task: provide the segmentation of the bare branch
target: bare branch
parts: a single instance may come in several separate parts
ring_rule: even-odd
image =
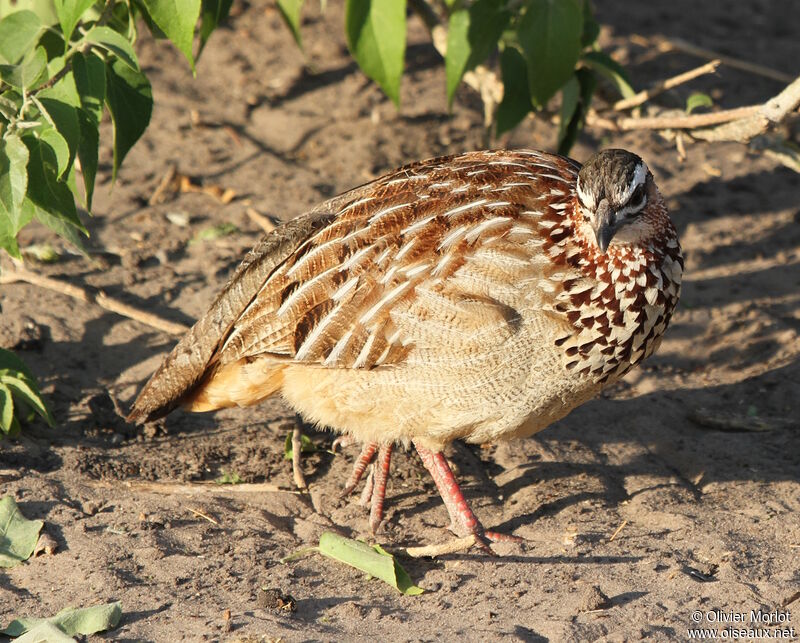
[[[720,63],[719,59],[712,61],[692,70],[680,74],[669,79],[664,80],[657,83],[650,88],[639,92],[631,97],[617,101],[613,106],[613,109],[619,111],[635,107],[642,104],[653,97],[677,86],[690,81],[700,76],[715,72]]]
[[[704,114],[664,116],[637,118],[627,117],[612,122],[616,129],[626,131],[646,129],[693,129],[707,127],[748,117],[758,114],[761,108],[760,104]]]

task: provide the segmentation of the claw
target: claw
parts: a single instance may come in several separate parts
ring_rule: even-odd
[[[358,483],[361,479],[367,467],[372,460],[378,448],[377,443],[372,442],[370,443],[365,443],[359,455],[354,464],[353,470],[347,482],[341,495],[343,497],[349,495],[355,488]]]
[[[338,449],[344,449],[352,445],[355,441],[352,436],[344,434],[339,436],[332,442],[331,449],[335,454]]]
[[[384,501],[387,483],[389,475],[390,464],[393,447],[392,443],[380,447],[374,470],[374,483],[372,491],[370,518],[370,526],[374,536],[383,521],[384,513]]]

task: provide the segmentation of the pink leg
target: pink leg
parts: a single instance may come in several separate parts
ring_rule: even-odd
[[[343,491],[342,496],[347,496],[353,491],[363,475],[366,468],[372,460],[378,448],[378,443],[370,442],[372,443],[365,443],[360,454],[356,460],[351,474],[347,482]]]
[[[380,446],[374,472],[374,480],[372,492],[370,516],[370,524],[373,535],[375,534],[380,526],[384,516],[384,501],[390,466],[391,457],[393,449],[393,444]]]
[[[469,506],[442,452],[434,452],[422,446],[415,441],[414,445],[424,465],[431,475],[443,500],[451,520],[450,529],[459,536],[474,534],[483,550],[491,552],[486,541],[505,541],[520,542],[519,538],[485,530]]]

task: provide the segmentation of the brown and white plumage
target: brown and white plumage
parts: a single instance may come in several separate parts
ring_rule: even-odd
[[[415,163],[335,198],[272,232],[249,254],[209,311],[177,345],[137,398],[130,419],[139,421],[156,418],[181,405],[195,412],[255,403],[278,391],[307,419],[350,435],[369,445],[413,441],[417,448],[437,455],[454,438],[478,443],[529,435],[569,413],[654,351],[678,300],[683,260],[675,231],[649,171],[639,157],[620,150],[601,151],[583,167],[564,157],[522,150],[476,152]]]

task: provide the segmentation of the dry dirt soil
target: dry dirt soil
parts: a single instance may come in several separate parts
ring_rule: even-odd
[[[685,640],[694,613],[786,610],[800,631],[800,176],[737,145],[689,146],[687,161],[679,162],[672,144],[650,132],[612,136],[588,130],[572,153],[581,160],[603,145],[625,147],[645,157],[670,205],[687,257],[683,299],[659,353],[617,386],[532,439],[481,448],[456,444],[448,452],[483,523],[526,539],[522,545],[499,544],[496,559],[472,552],[402,562],[426,592],[413,598],[317,554],[283,565],[280,558],[316,542],[324,530],[370,539],[367,514],[355,499],[338,497],[357,449],[305,458],[311,494],[296,495],[282,445],[296,418],[282,401],[209,415],[176,414],[144,429],[128,425],[119,416],[176,338],[59,293],[19,283],[0,290],[2,345],[15,347],[41,381],[59,423],[52,429],[34,425],[20,441],[0,443],[1,493],[14,495],[26,517],[43,519],[59,550],[0,573],[0,623],[19,615],[49,615],[66,606],[121,600],[125,614],[118,628],[91,640],[562,640]],[[235,15],[212,39],[193,79],[175,49],[145,37],[139,46],[156,98],[152,124],[110,191],[110,149],[105,146],[91,234],[91,259],[66,254],[59,263],[31,268],[78,285],[99,287],[112,296],[173,321],[189,323],[203,313],[231,270],[261,235],[247,207],[287,220],[318,202],[409,161],[483,146],[480,101],[466,88],[460,92],[451,118],[446,112],[444,70],[419,23],[412,23],[400,112],[357,71],[343,44],[340,2],[321,16],[310,2],[303,30],[307,56],[305,64],[271,3],[237,4]],[[669,3],[597,3],[605,47],[626,62],[638,87],[700,64],[683,53],[660,53],[636,37],[670,36],[796,75],[800,56],[797,9],[790,0],[718,3],[675,0]],[[377,540],[389,548],[446,541],[446,512],[417,456],[399,451],[392,464],[387,521]],[[659,99],[680,108],[691,90],[709,91],[724,108],[764,101],[782,87],[779,82],[723,66],[718,73]],[[152,207],[147,202],[172,165],[180,172],[237,192],[227,206],[204,193],[183,193]],[[163,486],[212,481],[226,473],[279,489],[256,494],[216,486],[197,495],[158,492]],[[548,123],[532,119],[495,145],[554,149],[555,129]],[[192,242],[205,228],[231,222],[239,231],[217,239]],[[23,245],[56,239],[33,227],[22,234]],[[333,435],[308,429],[314,443],[328,449]],[[294,598],[283,610],[264,587]]]

